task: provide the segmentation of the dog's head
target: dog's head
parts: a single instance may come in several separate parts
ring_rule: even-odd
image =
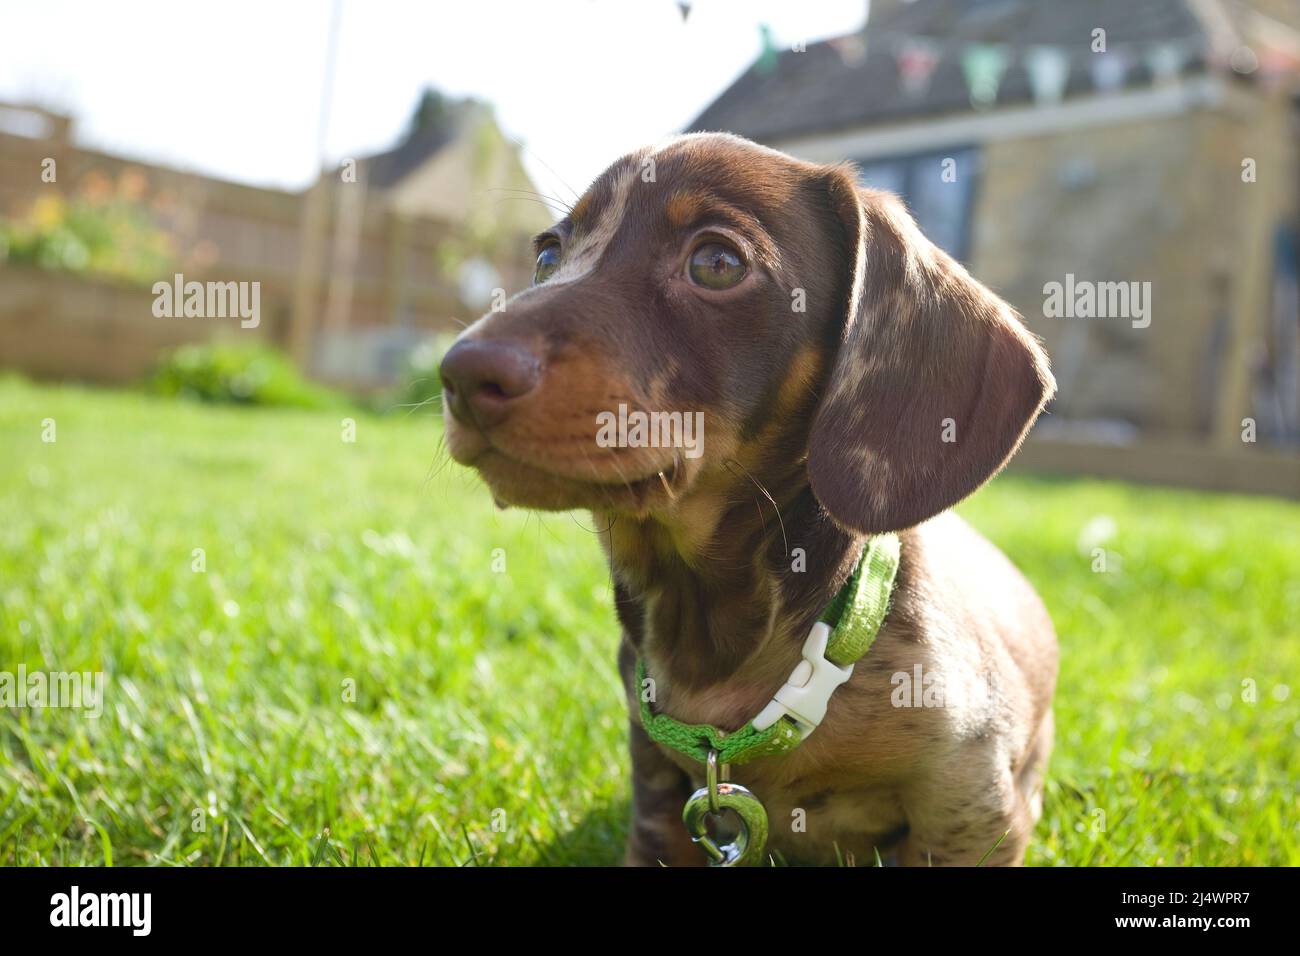
[[[535,284],[466,330],[442,362],[449,450],[456,460],[476,467],[501,503],[553,510],[575,508],[648,516],[671,513],[698,495],[725,493],[730,486],[796,475],[840,525],[868,534],[912,526],[952,505],[984,483],[1012,454],[1054,387],[1044,354],[1007,306],[923,236],[896,197],[859,188],[849,167],[813,165],[726,134],[697,134],[629,155],[604,172],[562,220],[538,237]]]

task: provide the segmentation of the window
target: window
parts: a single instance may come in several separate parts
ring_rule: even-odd
[[[959,260],[964,260],[968,252],[970,216],[979,169],[979,151],[973,147],[930,153],[859,161],[860,179],[864,185],[897,193],[907,204],[923,233],[937,245]]]

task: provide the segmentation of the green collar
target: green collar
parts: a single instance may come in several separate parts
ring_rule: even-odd
[[[763,711],[737,731],[726,732],[708,724],[685,724],[663,714],[652,714],[646,692],[646,672],[643,659],[637,659],[637,677],[641,722],[651,739],[703,763],[712,749],[722,764],[741,764],[758,757],[782,754],[792,750],[821,723],[832,691],[851,676],[854,664],[870,650],[886,615],[899,560],[899,539],[893,533],[870,538],[853,572],[811,631],[803,649],[803,659]]]

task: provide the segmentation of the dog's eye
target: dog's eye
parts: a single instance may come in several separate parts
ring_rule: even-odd
[[[746,276],[747,268],[744,261],[738,252],[731,247],[718,241],[708,241],[697,247],[690,257],[688,268],[691,279],[698,285],[715,290],[724,290],[735,286]]]
[[[542,248],[537,257],[533,282],[537,284],[545,282],[558,268],[560,260],[560,247],[558,243],[552,241]]]

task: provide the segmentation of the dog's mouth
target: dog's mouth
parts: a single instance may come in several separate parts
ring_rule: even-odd
[[[556,511],[577,509],[645,516],[670,510],[695,479],[703,458],[691,458],[689,451],[673,447],[604,447],[579,441],[578,436],[556,436],[556,440],[544,440],[534,429],[514,436],[490,434],[482,428],[468,427],[449,415],[445,433],[447,449],[456,462],[475,469],[487,485],[497,505]]]
[[[641,514],[671,506],[681,494],[686,470],[676,456],[653,470],[611,478],[578,478],[516,459],[493,445],[488,445],[471,463],[489,487],[499,507],[517,506],[545,510],[583,509]]]

